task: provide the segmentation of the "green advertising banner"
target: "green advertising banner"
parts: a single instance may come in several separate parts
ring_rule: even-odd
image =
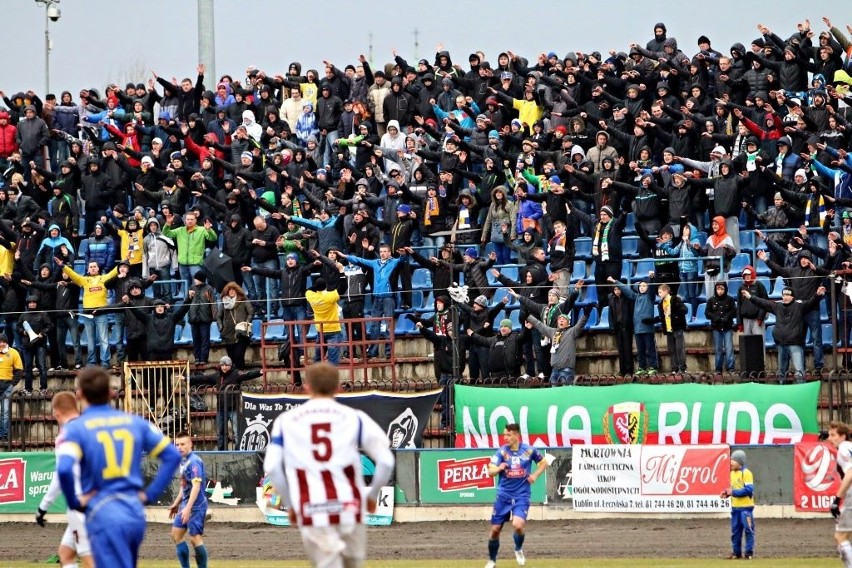
[[[9,453],[0,453],[0,513],[35,513],[53,478],[56,460],[54,452],[11,452]],[[64,499],[61,495],[48,512],[63,512],[67,509]]]
[[[420,504],[465,504],[469,503],[492,504],[496,497],[495,478],[489,477],[487,468],[495,451],[471,450],[423,450],[419,455]],[[544,503],[546,494],[546,470],[544,475],[532,485],[531,503]]]
[[[503,428],[509,423],[519,423],[523,442],[543,447],[565,447],[580,444],[725,444],[733,445],[792,444],[804,441],[816,441],[818,437],[817,404],[820,382],[791,385],[768,385],[753,383],[730,385],[675,384],[671,385],[625,385],[592,387],[574,386],[539,389],[516,389],[455,386],[455,448],[494,448],[500,446]]]

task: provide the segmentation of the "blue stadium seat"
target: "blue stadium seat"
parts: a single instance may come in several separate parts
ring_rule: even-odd
[[[776,346],[773,335],[774,326],[766,326],[764,338],[764,342],[766,349],[774,349]]]
[[[827,302],[823,299],[819,300],[820,320],[823,324],[830,321],[830,317],[829,313],[827,309]]]
[[[411,308],[415,310],[415,311],[423,307],[423,298],[424,292],[421,290],[412,290],[411,295]],[[396,314],[398,314],[410,311],[411,310],[403,310],[398,307],[394,310]],[[396,305],[401,307],[401,300]]]
[[[592,260],[592,241],[590,237],[583,237],[575,239],[575,259]]]
[[[648,280],[648,271],[655,271],[655,262],[650,259],[644,259],[635,264],[635,268],[633,276],[630,278],[630,282],[638,282],[641,280]]]
[[[422,302],[418,307],[416,303],[413,306],[416,311],[421,313],[426,311],[435,310],[434,303],[435,299],[433,291],[422,291]]]
[[[758,258],[756,258],[754,266],[756,270],[757,276],[765,276],[767,277],[771,275],[771,271],[766,262]]]
[[[188,324],[176,326],[175,331],[174,341],[175,345],[180,346],[187,346],[192,344],[191,326]]]
[[[584,330],[589,330],[598,323],[598,310],[596,306],[591,311],[587,320],[584,326]],[[608,306],[603,308],[604,309],[608,309]]]
[[[769,278],[765,277],[759,277],[758,276],[757,281],[763,285],[767,293],[767,297],[772,291],[772,289],[771,284]]]
[[[502,287],[497,289],[494,296],[492,301],[495,303],[500,303],[504,297],[508,297],[510,299],[506,305],[507,308],[511,308],[518,307],[520,303],[517,298],[510,294],[507,288]]]
[[[753,231],[749,230],[744,230],[739,232],[740,246],[740,250],[743,252],[752,252],[755,248],[755,235]]]
[[[621,268],[621,273],[619,279],[623,281],[628,283],[631,281],[633,268],[633,263],[630,263],[623,260]]]
[[[587,286],[583,286],[579,297],[575,305],[578,307],[583,307],[587,305],[597,305],[598,301],[597,287],[593,283]]]
[[[515,331],[520,331],[522,328],[522,324],[520,321],[520,310],[512,310],[509,314],[509,318],[512,322],[512,329]]]
[[[215,322],[211,327],[211,344],[217,344],[221,343],[221,334],[219,330],[218,326]]]
[[[695,328],[708,327],[710,323],[706,316],[705,309],[706,311],[706,304],[704,303],[699,304],[696,312],[694,321],[688,319],[688,328]]]
[[[633,212],[629,212],[626,219],[623,234],[628,235],[636,235],[635,225],[636,221],[635,215]]]
[[[831,350],[838,344],[834,341],[834,337],[832,324],[828,323],[824,323],[822,326],[822,338],[824,350]]]
[[[585,261],[575,259],[573,264],[570,281],[573,283],[586,278],[586,265]]]
[[[416,268],[412,274],[412,289],[432,289],[432,283],[431,272],[425,268]]]
[[[260,341],[261,337],[261,320],[257,319],[252,319],[252,340]]]
[[[736,299],[738,298],[740,290],[743,284],[743,280],[739,278],[733,278],[728,281],[728,295]]]
[[[420,335],[414,323],[404,316],[406,314],[400,314],[397,318],[395,323],[394,332],[396,336],[407,336]]]
[[[776,321],[776,317],[774,313],[770,312],[766,312],[766,318],[764,322],[765,327],[766,326],[775,325]]]
[[[745,253],[738,253],[731,262],[728,274],[729,278],[737,277],[742,275],[742,272],[745,267],[751,264],[751,258],[749,254]]]
[[[288,329],[283,320],[270,320],[267,324],[265,332],[265,339],[268,341],[279,341],[284,339],[287,335]]]
[[[622,253],[625,258],[638,258],[638,251],[639,237],[623,237],[621,242],[622,246]]]
[[[590,327],[591,330],[598,331],[609,331],[609,306],[604,306],[602,309],[599,320],[595,324]]]
[[[519,266],[515,264],[509,265],[495,265],[494,267],[503,275],[513,280],[517,281],[519,277]]]
[[[784,280],[781,276],[777,276],[774,281],[774,283],[771,291],[767,289],[770,299],[781,299],[783,289],[785,286]]]

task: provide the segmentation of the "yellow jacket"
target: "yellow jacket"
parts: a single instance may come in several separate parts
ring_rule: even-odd
[[[737,471],[731,471],[730,475],[731,489],[731,504],[732,508],[747,508],[754,507],[754,482],[753,475],[751,470],[744,467]]]
[[[82,288],[83,292],[83,308],[91,310],[104,307],[108,304],[106,282],[116,277],[118,273],[118,267],[116,267],[106,274],[94,276],[83,276],[78,274],[70,267],[66,265],[63,269],[63,272],[68,275],[70,280]]]
[[[336,290],[319,292],[308,290],[305,295],[314,312],[314,320],[318,322],[325,321],[333,321],[333,323],[318,324],[318,328],[325,333],[334,333],[342,331],[342,327],[339,322],[338,303],[340,296]]]
[[[530,133],[535,122],[542,119],[544,112],[544,108],[536,103],[534,100],[530,101],[523,99],[513,99],[513,108],[519,111],[519,120],[528,126]]]
[[[12,248],[7,248],[1,245],[0,246],[0,275],[5,274],[12,274],[14,271],[15,257],[14,259],[15,249],[15,244],[12,242]]]
[[[23,365],[21,357],[19,353],[16,349],[9,347],[7,353],[0,353],[0,380],[5,381],[11,381],[14,377],[14,371],[23,371]]]

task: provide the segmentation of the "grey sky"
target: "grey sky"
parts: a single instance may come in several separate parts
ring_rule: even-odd
[[[687,54],[694,54],[698,35],[708,35],[714,48],[726,54],[734,41],[748,43],[759,35],[755,26],[760,21],[784,38],[794,32],[797,21],[808,17],[815,32],[825,29],[821,18],[827,14],[840,29],[852,23],[852,2],[813,0],[806,3],[781,0],[772,3],[719,0],[698,3],[689,1],[563,0],[492,1],[445,0],[348,2],[337,0],[313,3],[272,0],[216,0],[216,73],[242,78],[247,65],[254,65],[271,73],[284,73],[290,60],[299,60],[305,69],[321,67],[324,58],[341,67],[356,62],[359,53],[368,55],[369,33],[373,33],[373,61],[377,66],[390,61],[392,47],[411,62],[415,62],[413,28],[419,28],[419,56],[432,60],[436,42],[442,42],[458,63],[466,67],[468,53],[481,49],[493,63],[498,52],[508,49],[529,57],[552,50],[563,56],[569,50],[625,50],[631,40],[644,45],[652,36],[654,23],[662,20]],[[62,20],[52,25],[51,92],[67,90],[75,94],[82,88],[95,87],[101,90],[107,82],[146,81],[152,68],[165,77],[194,76],[197,59],[196,0],[149,0],[133,2],[122,0],[61,0]],[[4,56],[0,61],[0,88],[10,93],[31,88],[42,95],[44,88],[43,46],[44,7],[31,0],[3,0],[3,30]],[[208,88],[216,79],[208,77]]]

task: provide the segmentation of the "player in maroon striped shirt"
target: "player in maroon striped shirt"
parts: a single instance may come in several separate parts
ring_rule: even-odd
[[[391,477],[395,461],[387,437],[378,425],[365,413],[343,405],[333,399],[339,388],[339,370],[326,362],[309,366],[306,371],[306,387],[311,396],[309,401],[280,415],[273,424],[271,442],[267,448],[264,466],[276,491],[283,498],[292,524],[298,524],[306,551],[313,566],[340,565],[353,568],[361,565],[366,557],[365,513],[375,511],[380,489]],[[361,471],[361,450],[375,462],[376,467],[371,485],[366,488]]]

